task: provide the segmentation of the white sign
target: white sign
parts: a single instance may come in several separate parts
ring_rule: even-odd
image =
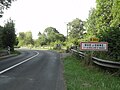
[[[108,43],[106,42],[81,42],[80,45],[80,50],[85,51],[83,50],[92,51],[107,51],[108,49]]]

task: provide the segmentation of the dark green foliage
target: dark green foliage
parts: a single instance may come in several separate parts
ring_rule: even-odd
[[[0,26],[0,49],[7,49],[8,45],[11,49],[11,51],[14,51],[14,45],[17,44],[16,39],[15,29],[15,25],[13,21],[10,19],[5,23],[4,27]]]
[[[102,35],[102,37],[100,37],[101,41],[107,41],[108,43],[108,55],[111,57],[115,58],[116,60],[120,60],[120,27],[111,27],[109,30],[105,31]]]
[[[7,22],[4,26],[2,34],[2,38],[3,42],[2,41],[3,45],[3,48],[7,48],[9,46],[11,49],[11,51],[14,51],[14,45],[16,41],[15,29],[15,25],[13,21],[11,19],[8,21]]]
[[[18,37],[16,37],[15,44],[15,46],[17,46],[19,42],[18,39]]]
[[[0,26],[0,49],[3,48],[3,42],[2,38],[3,32],[3,28],[4,27]]]

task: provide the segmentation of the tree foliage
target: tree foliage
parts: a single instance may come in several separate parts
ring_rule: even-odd
[[[110,23],[111,25],[111,27],[116,27],[120,25],[120,1],[118,0],[113,0],[112,10],[111,11],[112,19]]]
[[[13,20],[9,19],[2,29],[2,37],[1,35],[2,41],[1,39],[2,43],[2,47],[5,48],[7,48],[9,46],[11,49],[11,51],[14,51],[14,46],[16,42],[16,38],[15,29],[15,22],[14,24]]]
[[[120,42],[119,37],[120,39],[119,35],[120,30],[119,26],[120,28],[120,1],[118,0],[96,0],[96,8],[91,10],[86,24],[87,35],[92,35],[100,38],[100,41],[105,41],[109,43],[108,46],[108,50],[107,54],[111,57],[112,56],[116,59],[120,58],[120,51],[119,53],[120,49],[119,44]]]
[[[75,19],[71,22],[68,23],[69,31],[69,38],[81,38],[83,35],[84,30],[85,32],[84,26],[84,22],[81,20],[77,18]]]
[[[0,49],[3,48],[3,42],[2,38],[3,32],[3,28],[4,27],[0,26]]]
[[[56,42],[64,42],[65,40],[65,39],[64,35],[59,33],[57,29],[53,27],[47,27],[44,31],[42,35],[39,31],[38,35],[38,39],[36,43],[37,43],[39,47],[40,44],[40,46],[45,45],[49,45]],[[38,44],[38,42],[39,42],[39,43]]]
[[[111,27],[111,28],[104,33],[103,32],[102,39],[102,40],[107,41],[109,43],[108,46],[108,52],[107,52],[109,56],[115,58],[116,60],[120,60],[120,44],[119,46],[120,42],[120,27]]]
[[[41,34],[41,36],[39,36],[38,40],[39,44],[38,45],[40,46],[47,45],[48,41],[48,40],[45,34]]]
[[[32,33],[33,32],[29,31],[25,33],[25,45],[29,45],[29,44],[33,45],[34,44],[33,41],[32,37]]]
[[[96,13],[96,9],[94,8],[92,8],[89,13],[89,16],[85,25],[87,32],[87,34],[91,34],[91,36],[96,35],[97,35],[98,31],[96,27],[95,26],[97,23]]]
[[[77,18],[67,24],[68,30],[68,40],[70,45],[70,43],[73,44],[77,44],[78,43],[78,39],[84,38],[83,37],[85,29],[84,28],[84,24],[85,22]]]
[[[5,9],[11,8],[10,7],[12,2],[17,0],[0,0],[0,17],[2,17],[3,11]]]
[[[20,32],[19,35],[18,39],[19,41],[18,45],[20,46],[24,46],[25,40],[24,41],[25,37],[25,33],[24,32]]]
[[[30,31],[26,32],[20,32],[18,38],[19,42],[18,45],[21,46],[27,46],[35,44],[34,43],[32,36],[32,32]]]

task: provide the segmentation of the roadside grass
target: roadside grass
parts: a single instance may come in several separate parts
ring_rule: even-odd
[[[18,55],[22,53],[18,52],[20,51],[14,50],[15,51],[10,53],[13,54],[17,54]]]
[[[54,47],[47,46],[44,46],[40,47],[34,47],[30,49],[37,50],[49,50],[53,48]]]
[[[65,53],[65,50],[63,49],[58,50],[56,49],[51,49],[51,50],[61,53]]]
[[[72,55],[71,56],[64,58],[63,62],[64,66],[64,76],[66,84],[67,90],[120,90],[120,77],[115,77],[107,73],[103,72],[98,69],[94,67],[90,67],[86,66],[82,63],[82,59],[79,59]]]
[[[31,50],[49,50],[49,48],[31,48]]]

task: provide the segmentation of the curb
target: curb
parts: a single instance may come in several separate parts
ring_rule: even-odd
[[[18,54],[10,54],[12,55],[8,55],[0,57],[0,60],[9,58],[17,55]]]

